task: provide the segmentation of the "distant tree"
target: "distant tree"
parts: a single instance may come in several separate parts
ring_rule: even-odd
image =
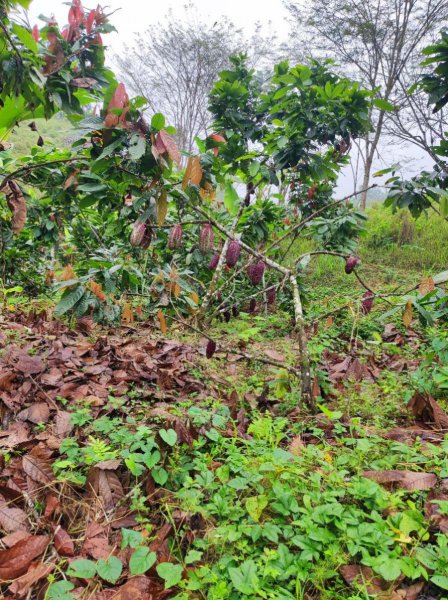
[[[306,4],[292,0],[284,1],[294,21],[292,36],[303,50],[304,31],[309,38],[309,47],[317,50],[319,54],[332,57],[353,76],[358,78],[372,90],[378,90],[378,96],[369,113],[374,128],[359,145],[363,166],[363,180],[360,189],[367,189],[375,156],[378,150],[381,137],[385,134],[387,121],[395,121],[394,130],[397,134],[410,125],[404,121],[403,110],[407,111],[407,119],[413,119],[412,132],[418,136],[419,123],[422,116],[419,108],[419,119],[415,118],[414,112],[417,108],[415,96],[409,103],[406,91],[410,84],[408,77],[415,70],[421,59],[420,51],[431,39],[448,16],[448,0],[312,0]],[[367,196],[365,191],[361,195],[361,206],[365,208]],[[392,112],[396,103],[400,110]],[[425,139],[422,143],[427,147],[429,139]]]
[[[190,4],[185,9],[185,18],[180,18],[170,11],[163,23],[153,25],[143,32],[135,35],[135,43],[131,46],[125,46],[123,54],[115,57],[121,77],[129,89],[147,98],[151,108],[155,113],[157,107],[177,129],[177,140],[181,148],[192,151],[195,137],[204,135],[210,122],[210,116],[207,108],[209,93],[220,72],[229,67],[229,56],[244,51],[249,54],[251,65],[260,67],[260,63],[268,56],[272,56],[274,45],[272,38],[268,40],[262,37],[260,26],[255,23],[253,36],[249,40],[244,37],[242,30],[237,28],[232,21],[224,17],[214,23],[212,27],[198,16],[194,5]]]

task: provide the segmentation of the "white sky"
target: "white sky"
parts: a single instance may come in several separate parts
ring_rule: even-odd
[[[281,0],[193,0],[200,18],[212,27],[216,20],[223,15],[231,19],[238,28],[242,28],[250,35],[254,29],[257,21],[265,27],[265,32],[270,31],[277,35],[278,41],[287,41],[289,29],[288,14]],[[184,14],[183,7],[187,4],[187,0],[169,0],[169,2],[149,0],[100,0],[107,13],[117,11],[109,19],[118,31],[104,36],[105,45],[110,47],[110,56],[121,51],[124,44],[132,44],[134,32],[142,32],[150,25],[162,22],[170,8],[181,18]],[[382,158],[377,160],[374,165],[374,171],[398,162],[409,164],[403,171],[409,176],[424,168],[430,168],[433,163],[413,146],[404,149],[384,147],[381,150]],[[30,6],[29,15],[31,25],[35,24],[40,14],[47,16],[54,14],[60,26],[65,25],[67,21],[68,5],[59,0],[33,0]],[[353,192],[353,181],[351,169],[346,167],[340,178],[337,194],[348,194]],[[96,0],[91,3],[84,0],[83,4],[85,8],[94,8],[97,4]]]

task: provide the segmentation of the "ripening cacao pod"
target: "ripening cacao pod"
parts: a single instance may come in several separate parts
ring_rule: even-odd
[[[260,260],[257,263],[249,265],[247,268],[247,274],[251,282],[254,286],[258,285],[262,280],[265,268],[264,262]]]
[[[227,324],[229,322],[231,318],[231,314],[229,310],[227,310],[223,312],[224,319]]]
[[[208,267],[211,271],[212,270],[216,269],[217,266],[219,261],[219,254],[217,253],[215,253],[212,257],[209,263]]]
[[[220,303],[222,303],[223,299],[222,292],[219,291],[217,294],[217,301]]]
[[[169,249],[175,249],[180,247],[181,245],[183,231],[182,230],[182,226],[179,224],[175,224],[172,228],[169,235],[168,246]]]
[[[146,249],[149,247],[152,239],[152,231],[151,227],[145,226],[145,229],[142,241],[141,240],[140,246],[141,248]]]
[[[130,237],[130,241],[131,245],[136,247],[140,246],[145,234],[146,227],[145,223],[143,223],[136,221],[133,226],[133,229]]]
[[[354,269],[360,261],[359,257],[353,256],[349,256],[346,260],[345,269],[345,273],[348,274],[352,273]]]
[[[36,141],[37,146],[42,147],[44,145],[44,141],[42,137],[43,136],[39,136],[37,142]]]
[[[234,267],[238,260],[240,252],[240,245],[238,241],[232,240],[229,244],[227,251],[226,258],[226,263],[229,268]]]
[[[199,237],[199,248],[202,253],[206,254],[213,249],[214,237],[214,233],[212,228],[210,224],[205,224],[201,229]]]
[[[275,303],[276,297],[276,290],[275,288],[271,288],[267,290],[266,295],[267,304],[271,305]]]
[[[237,318],[239,315],[239,311],[237,305],[233,305],[232,308],[232,313],[235,318]]]
[[[374,295],[371,291],[367,290],[363,296],[362,304],[361,309],[364,315],[370,313],[373,307]]]
[[[209,359],[213,356],[216,350],[216,343],[214,340],[210,339],[209,338],[206,348],[206,357]]]
[[[249,311],[250,313],[254,313],[256,309],[257,305],[256,301],[255,299],[251,299],[249,305]]]

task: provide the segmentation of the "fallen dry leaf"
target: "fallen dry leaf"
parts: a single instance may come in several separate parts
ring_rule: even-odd
[[[416,392],[409,402],[408,407],[417,418],[421,419],[426,423],[434,424],[437,429],[448,429],[448,416],[436,401],[436,400],[427,394],[423,394],[419,392]]]
[[[75,550],[73,541],[67,531],[61,527],[57,526],[54,533],[54,544],[55,548],[59,555],[67,557],[73,557],[75,554]]]
[[[397,484],[398,486],[408,490],[423,490],[432,488],[437,484],[437,479],[435,475],[431,473],[423,473],[401,470],[389,470],[375,471],[369,470],[363,472],[362,476],[373,480],[381,484]]]
[[[378,594],[389,587],[387,583],[379,577],[374,575],[373,571],[369,567],[353,564],[345,565],[340,568],[340,573],[348,585],[366,585],[366,589],[369,594],[374,595]]]
[[[6,581],[15,579],[26,573],[32,561],[43,553],[49,544],[50,538],[44,534],[37,536],[29,536],[19,541],[15,545],[8,549],[0,552],[0,580]]]
[[[18,598],[22,598],[26,596],[34,584],[40,580],[46,578],[55,568],[55,563],[49,563],[45,564],[37,561],[31,564],[28,570],[24,575],[17,579],[10,585],[9,590],[12,593]]]

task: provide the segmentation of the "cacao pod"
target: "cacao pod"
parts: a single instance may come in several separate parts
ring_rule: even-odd
[[[219,257],[220,257],[218,253],[215,253],[212,257],[209,263],[208,267],[211,271],[212,270],[216,269],[217,266],[219,261]]]
[[[249,305],[249,311],[250,313],[254,313],[256,309],[257,305],[256,301],[255,299],[251,299]]]
[[[367,314],[370,313],[373,307],[374,298],[374,294],[368,290],[367,290],[363,296],[362,304],[361,309],[363,314]]]
[[[271,288],[267,290],[266,295],[267,304],[271,305],[275,303],[276,297],[276,290],[275,288]]]
[[[146,227],[145,223],[143,223],[136,221],[133,226],[133,229],[130,238],[130,242],[132,246],[136,247],[140,246],[145,234]]]
[[[235,318],[237,318],[239,315],[239,311],[237,305],[233,305],[232,308],[232,313]]]
[[[352,273],[354,269],[358,264],[360,261],[359,257],[354,256],[349,256],[346,260],[345,269],[345,273],[348,274]]]
[[[146,249],[149,247],[152,239],[152,231],[151,227],[145,226],[145,229],[142,241],[141,240],[140,246],[141,248]]]
[[[213,249],[214,237],[214,233],[212,228],[210,224],[205,224],[201,229],[199,237],[199,248],[202,253],[206,254]]]
[[[179,224],[175,224],[172,228],[169,235],[168,246],[169,249],[175,249],[180,247],[181,245],[183,231],[182,230],[182,226]]]
[[[223,299],[222,292],[219,291],[217,295],[217,299],[219,303],[222,303]]]
[[[265,268],[264,262],[260,260],[257,263],[249,265],[247,268],[247,274],[251,282],[254,286],[258,285],[262,280]]]
[[[216,350],[216,343],[214,340],[210,339],[209,338],[206,348],[206,356],[209,360],[213,356]]]
[[[240,252],[240,245],[238,241],[232,240],[229,244],[227,251],[226,258],[226,263],[229,268],[234,267],[238,260]]]
[[[227,310],[223,312],[224,319],[227,324],[229,322],[231,318],[231,314],[230,311]]]

